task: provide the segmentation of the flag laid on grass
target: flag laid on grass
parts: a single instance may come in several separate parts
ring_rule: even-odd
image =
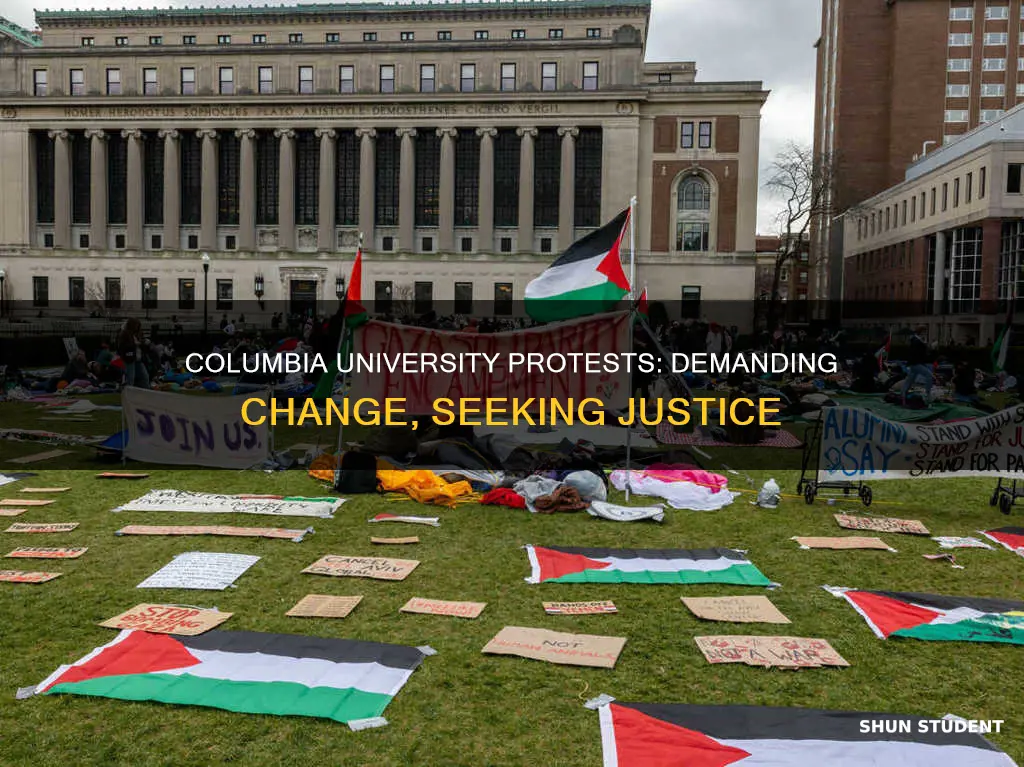
[[[602,548],[547,547],[528,545],[526,549],[533,572],[526,582],[666,584],[683,584],[716,583],[756,586],[767,586],[772,584],[741,552],[722,548],[699,550],[608,549]]]
[[[917,716],[775,707],[621,703],[614,702],[599,709],[604,767],[711,767],[771,765],[775,767],[860,767],[864,765],[889,765],[903,767],[933,767],[937,765],[957,765],[961,767],[1015,767],[1012,759],[977,733],[943,733],[943,723]],[[863,721],[882,731],[861,732]]]
[[[996,529],[980,532],[987,538],[1024,557],[1024,528],[1014,527],[1004,527]]]
[[[935,641],[962,641],[1024,644],[1024,602],[1001,599],[936,595],[932,594],[871,591],[826,587],[834,595],[845,599],[865,619],[878,638],[901,637]]]
[[[574,243],[546,270],[526,286],[524,299],[527,313],[537,321],[548,322],[566,320],[610,311],[631,289],[621,264],[620,247],[629,222],[630,210],[626,209],[609,223]]]
[[[35,688],[38,694],[62,693],[130,700],[204,706],[244,713],[309,716],[345,722],[380,716],[425,656],[415,647],[309,636],[214,630],[198,636],[177,636],[125,630],[110,643],[96,649],[72,665],[61,667]]]

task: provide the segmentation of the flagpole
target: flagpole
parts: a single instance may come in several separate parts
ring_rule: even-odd
[[[636,240],[635,217],[637,202],[635,194],[630,200],[629,214],[630,262],[629,285],[630,285],[629,318],[628,322],[630,363],[628,379],[629,383],[629,398],[632,399],[635,393],[633,382],[633,370],[634,364],[632,355],[634,350],[634,329],[633,324],[635,309],[636,247]],[[625,498],[628,503],[631,493],[631,438],[633,427],[631,423],[627,426],[626,445],[626,479],[624,487]]]
[[[345,335],[349,330],[347,326],[347,319],[343,310],[341,333],[340,331],[336,355],[336,363],[338,366],[342,381],[342,395],[347,396],[344,386],[345,374],[340,372],[341,365],[339,359],[342,348]],[[334,474],[334,486],[337,487],[340,476],[341,455],[343,440],[343,431],[344,423],[342,419],[339,420],[338,436],[336,450],[336,462]],[[357,254],[357,258],[361,257],[361,253],[363,242],[363,232],[359,232],[358,239]],[[346,295],[343,301],[347,307],[348,286],[346,286]],[[333,399],[333,384],[332,390],[328,397]],[[360,287],[360,295],[361,297],[361,284]]]

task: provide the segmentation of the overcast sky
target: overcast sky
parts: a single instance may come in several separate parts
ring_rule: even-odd
[[[792,140],[809,144],[812,138],[815,61],[813,45],[820,33],[820,0],[653,0],[653,10],[649,33],[647,56],[650,61],[693,60],[697,63],[699,81],[760,80],[772,92],[763,112],[761,139],[762,185],[764,181],[764,169],[785,142]],[[167,6],[249,4],[206,0],[187,2],[176,0],[128,2],[77,0],[51,0],[49,7],[86,9],[91,8],[162,5]],[[34,12],[46,0],[2,0],[2,15],[28,28],[34,27]],[[777,204],[761,190],[759,197],[759,233],[773,233]]]

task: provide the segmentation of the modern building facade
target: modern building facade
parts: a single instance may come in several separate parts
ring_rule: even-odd
[[[638,281],[648,285],[652,299],[674,301],[697,286],[704,301],[753,299],[759,124],[766,93],[759,82],[701,83],[693,62],[644,63],[650,5],[645,0],[493,0],[475,3],[335,4],[305,6],[37,12],[37,33],[0,22],[0,267],[6,271],[7,299],[46,307],[49,302],[173,305],[184,313],[201,301],[201,253],[209,256],[210,300],[223,307],[259,296],[301,310],[332,300],[363,235],[363,296],[383,301],[410,292],[421,307],[445,300],[472,314],[474,300],[507,307],[562,248],[616,215],[637,195]]]

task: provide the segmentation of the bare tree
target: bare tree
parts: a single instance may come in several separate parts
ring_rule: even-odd
[[[396,318],[406,319],[413,316],[414,312],[414,289],[413,285],[406,283],[395,285],[392,298],[392,313]]]

